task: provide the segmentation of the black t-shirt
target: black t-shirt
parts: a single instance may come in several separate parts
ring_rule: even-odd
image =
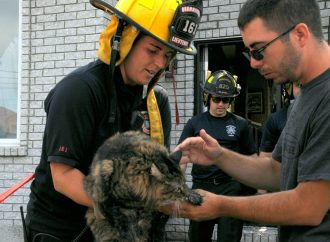
[[[109,66],[98,60],[74,71],[68,75],[52,89],[45,101],[45,110],[47,114],[47,120],[44,133],[41,160],[36,169],[36,177],[31,186],[30,200],[28,204],[27,225],[32,229],[60,236],[75,237],[85,226],[85,215],[86,207],[80,205],[63,195],[55,191],[51,176],[49,162],[65,163],[80,170],[83,174],[87,174],[94,155],[98,147],[110,136],[117,131],[125,131],[131,129],[131,121],[132,113],[136,110],[146,110],[146,102],[142,98],[143,86],[125,86],[118,67],[115,72],[115,78],[118,101],[117,102],[121,118],[118,129],[114,130],[109,121],[109,97],[108,92]],[[159,105],[165,136],[165,143],[169,143],[171,124],[170,109],[166,92],[160,87],[154,87],[155,93]]]
[[[242,154],[251,155],[257,153],[257,148],[253,139],[252,132],[248,125],[248,121],[241,117],[229,112],[225,117],[213,117],[209,112],[205,112],[190,119],[185,126],[178,143],[182,143],[186,138],[198,136],[201,129],[205,129],[207,133],[217,140],[221,146],[222,146]],[[216,166],[203,166],[194,164],[192,170],[192,176],[196,179],[203,179],[224,177],[230,177]]]
[[[277,112],[273,113],[272,112],[269,116],[266,121],[263,131],[262,138],[259,150],[265,152],[272,152],[274,149],[277,142],[286,123],[288,107],[286,106]]]

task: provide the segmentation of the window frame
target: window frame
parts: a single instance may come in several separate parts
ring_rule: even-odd
[[[19,147],[21,141],[20,137],[21,133],[21,119],[20,121],[21,113],[21,96],[22,74],[22,0],[17,0],[18,2],[18,33],[17,38],[18,36],[17,43],[17,63],[18,69],[17,76],[17,91],[16,95],[17,100],[16,121],[16,138],[1,138],[0,136],[0,147]]]

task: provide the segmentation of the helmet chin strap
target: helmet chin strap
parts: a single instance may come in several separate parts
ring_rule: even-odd
[[[112,49],[111,52],[109,68],[109,74],[110,78],[109,83],[109,90],[110,98],[109,96],[110,104],[110,112],[108,122],[114,124],[115,124],[116,117],[117,111],[117,97],[116,88],[114,80],[114,72],[117,59],[118,61],[119,55],[119,47],[124,27],[125,27],[126,23],[127,22],[118,17],[119,22],[117,28],[116,33],[114,36],[110,41],[110,45]],[[118,115],[118,120],[117,125],[120,121],[119,120],[120,118]],[[119,115],[119,111],[118,114]]]
[[[174,96],[175,106],[176,123],[177,126],[180,122],[180,118],[178,106],[176,91],[175,73],[175,67],[172,63],[171,69],[172,67],[171,75],[172,73],[172,80]]]

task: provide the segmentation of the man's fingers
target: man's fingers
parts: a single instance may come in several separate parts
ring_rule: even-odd
[[[180,164],[183,164],[181,165],[186,164],[191,162],[189,158],[189,157],[183,155],[180,161]]]
[[[212,144],[214,142],[214,138],[209,135],[204,129],[201,129],[200,132],[200,137],[204,140],[206,144]]]

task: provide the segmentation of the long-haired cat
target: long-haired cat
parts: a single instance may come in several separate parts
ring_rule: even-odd
[[[157,209],[162,205],[185,200],[193,204],[198,205],[202,204],[202,197],[197,193],[189,189],[186,184],[185,178],[178,165],[172,161],[166,148],[160,144],[150,141],[150,138],[138,131],[128,131],[128,132],[117,134],[108,139],[98,150],[94,158],[90,171],[85,180],[85,187],[88,193],[92,197],[94,204],[94,209],[89,209],[86,214],[87,223],[91,229],[97,242],[113,241],[124,242],[158,242],[163,241],[165,225],[168,217],[160,213]]]

